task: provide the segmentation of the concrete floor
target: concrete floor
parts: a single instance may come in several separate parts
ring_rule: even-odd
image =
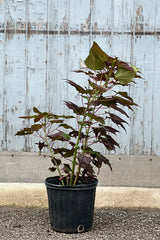
[[[49,214],[48,209],[44,208],[25,208],[9,207],[0,207],[0,240],[27,240],[25,239],[33,240],[54,240],[52,239],[61,240],[63,239],[68,240],[160,240],[160,209],[144,208],[95,208],[94,220],[92,229],[88,232],[76,234],[68,234],[55,232],[51,227],[49,220]]]
[[[80,234],[72,234],[58,233],[53,230],[50,225],[46,190],[44,184],[38,183],[0,183],[0,230],[1,240],[27,240],[25,239],[34,240],[44,240],[55,239],[60,240],[62,239],[93,240],[160,240],[160,189],[158,188],[113,187],[97,187],[95,206],[95,210],[94,221],[92,229],[88,232]]]
[[[133,208],[135,207],[160,208],[160,188],[149,188],[127,187],[97,187],[96,194],[95,208],[114,207],[121,207],[126,208],[130,207]],[[27,207],[43,207],[47,208],[48,206],[46,189],[44,184],[40,183],[0,183],[0,206],[4,206]]]

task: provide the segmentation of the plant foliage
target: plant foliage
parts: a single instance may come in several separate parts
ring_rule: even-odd
[[[33,109],[34,115],[21,117],[21,118],[26,119],[33,120],[33,124],[29,127],[23,129],[17,132],[16,135],[29,135],[36,134],[40,139],[39,143],[37,143],[40,155],[44,148],[48,149],[50,158],[53,165],[50,169],[53,172],[57,170],[59,174],[62,184],[68,183],[70,185],[76,185],[79,176],[85,177],[87,176],[96,177],[95,168],[101,169],[102,164],[107,164],[112,171],[112,168],[109,160],[99,151],[94,150],[94,146],[98,143],[103,145],[107,151],[115,150],[120,145],[115,139],[115,135],[119,132],[119,128],[126,129],[125,126],[129,117],[126,109],[132,110],[136,104],[126,91],[116,91],[117,86],[128,86],[132,83],[134,78],[140,78],[140,75],[138,75],[139,69],[125,62],[119,60],[117,57],[113,58],[108,55],[94,42],[91,48],[88,56],[85,61],[86,67],[85,69],[76,71],[76,73],[82,73],[88,76],[85,88],[71,80],[67,80],[68,84],[75,88],[76,92],[82,97],[82,103],[80,106],[70,101],[65,101],[66,108],[69,108],[73,115],[69,116],[62,115],[58,115],[51,113],[39,111],[35,106]],[[68,142],[68,147],[55,147],[55,141]],[[76,128],[70,125],[66,122],[69,118],[73,118],[78,123]],[[62,159],[65,159],[65,163],[62,165]]]

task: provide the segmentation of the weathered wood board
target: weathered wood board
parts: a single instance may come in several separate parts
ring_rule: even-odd
[[[74,101],[79,101],[78,96],[73,96],[74,92],[72,88],[68,87],[63,79],[69,78],[73,80],[82,81],[80,77],[75,75],[72,71],[79,68],[80,59],[85,59],[94,40],[109,54],[113,56],[118,56],[123,60],[136,64],[141,70],[143,74],[144,80],[138,80],[137,85],[129,89],[132,96],[140,106],[131,114],[131,118],[127,133],[123,132],[119,137],[121,148],[117,150],[117,154],[134,154],[160,155],[160,97],[159,99],[160,88],[160,5],[158,0],[147,1],[143,0],[69,0],[30,0],[26,1],[22,0],[0,0],[0,116],[0,151],[35,151],[34,139],[13,136],[19,128],[23,127],[24,122],[17,118],[31,112],[34,105],[42,110],[56,111],[58,113],[67,113],[68,110],[64,107],[63,100],[70,99]]]

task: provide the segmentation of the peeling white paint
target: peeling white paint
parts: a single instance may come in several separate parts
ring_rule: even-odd
[[[24,124],[18,117],[32,111],[32,107],[36,106],[43,110],[55,111],[58,113],[68,113],[62,101],[69,98],[74,95],[73,89],[67,86],[63,79],[67,78],[82,81],[79,76],[75,76],[72,70],[78,69],[80,59],[84,60],[94,39],[109,54],[113,56],[117,55],[123,60],[130,61],[140,67],[145,80],[138,80],[137,85],[129,90],[134,99],[141,106],[131,114],[131,121],[127,133],[123,132],[119,138],[121,149],[117,151],[117,154],[139,154],[160,155],[160,143],[159,139],[160,133],[160,110],[159,112],[160,100],[159,96],[160,88],[160,69],[159,65],[160,61],[160,6],[158,0],[149,1],[143,0],[96,0],[92,1],[80,0],[60,0],[52,0],[44,1],[40,0],[30,1],[19,0],[15,1],[4,1],[0,0],[0,7],[0,116],[0,134],[0,150],[15,151],[24,150],[35,151],[34,139],[14,137],[14,133]],[[72,100],[79,101],[79,99],[76,95]]]

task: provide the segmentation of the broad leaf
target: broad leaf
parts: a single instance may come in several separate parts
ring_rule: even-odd
[[[95,70],[101,70],[105,67],[105,63],[108,59],[108,55],[102,50],[96,42],[94,42],[93,45],[90,50],[89,55],[86,59],[85,62],[86,66],[90,69]]]
[[[80,166],[85,165],[89,165],[92,160],[90,156],[87,156],[81,153],[78,153],[77,158],[80,165]]]
[[[61,141],[66,141],[70,140],[70,136],[67,134],[61,131],[58,131],[57,133],[50,135],[47,136],[52,139],[52,141],[58,140]]]
[[[115,74],[115,78],[118,82],[119,80],[119,83],[123,85],[126,84],[130,83],[133,79],[134,78],[135,78],[137,70],[135,68],[131,67],[131,69],[119,68],[118,69],[116,73]]]
[[[42,127],[42,125],[40,124],[35,124],[31,126],[31,128],[33,131],[37,131],[41,129]]]

